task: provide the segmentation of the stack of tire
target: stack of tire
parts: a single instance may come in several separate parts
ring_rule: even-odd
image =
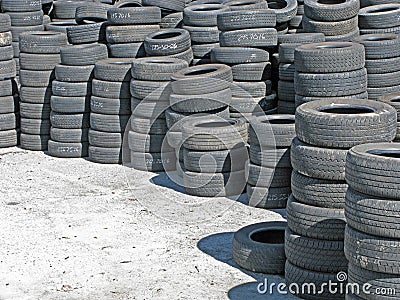
[[[343,1],[339,0],[323,2],[316,0],[304,0],[304,6],[303,27],[305,32],[316,32],[323,33],[326,37],[326,41],[350,41],[360,34],[358,26],[358,15],[360,8],[359,0],[347,0]]]
[[[52,21],[55,22],[70,22],[75,23],[75,19],[76,9],[81,5],[85,3],[85,1],[81,1],[61,0],[57,0],[53,2],[52,17]]]
[[[10,17],[6,14],[0,14],[0,36],[2,36],[0,47],[0,148],[16,146],[18,143],[18,98],[16,85],[14,79],[16,75],[16,64],[13,58],[13,49],[11,45],[12,38],[10,30],[11,24]]]
[[[210,118],[217,117],[222,119],[229,118],[229,106],[232,96],[231,97],[232,72],[229,66],[218,64],[206,64],[183,69],[173,74],[171,83],[172,91],[170,98],[170,107],[166,111],[166,118],[168,129],[167,140],[169,145],[175,149],[177,159],[177,170],[178,175],[183,175],[184,168],[183,146],[183,131],[186,125],[185,122],[199,116],[208,115]]]
[[[357,295],[349,295],[347,299],[396,299],[400,280],[400,264],[398,259],[400,242],[400,235],[398,218],[400,217],[400,186],[398,182],[400,149],[399,144],[385,143],[375,143],[356,146],[349,151],[346,164],[346,177],[349,187],[346,197],[345,215],[348,223],[345,235],[345,253],[349,263],[348,275],[350,284],[357,284],[362,287]],[[377,182],[376,178],[382,179]]]
[[[225,119],[218,117],[202,116],[204,117],[196,117],[186,120],[182,129],[184,164],[185,168],[183,179],[185,191],[190,195],[202,197],[218,197],[237,196],[242,194],[245,189],[246,184],[245,173],[245,165],[248,158],[247,145],[247,124],[241,119]]]
[[[293,141],[291,149],[291,160],[294,171],[292,177],[292,195],[289,200],[286,210],[289,228],[286,238],[286,255],[288,260],[285,273],[288,284],[297,283],[300,287],[304,283],[313,283],[317,285],[317,290],[321,290],[321,286],[330,280],[337,283],[346,280],[338,276],[338,272],[346,272],[348,263],[344,254],[344,235],[346,223],[344,212],[346,193],[348,187],[345,180],[346,157],[350,148],[356,145],[371,142],[389,142],[394,139],[396,128],[396,113],[394,109],[386,104],[375,101],[356,99],[334,99],[314,101],[304,104],[296,109],[296,131],[297,137]],[[303,290],[298,296],[305,299],[343,299],[343,293],[331,294],[326,288],[323,294],[317,295],[308,295]]]
[[[56,80],[53,85],[53,95],[51,101],[52,110],[50,118],[51,124],[49,147],[49,151],[50,155],[58,157],[86,157],[88,154],[88,132],[90,125],[90,99],[94,65],[98,61],[107,58],[107,46],[99,44],[93,44],[91,45],[82,45],[68,46],[61,49],[61,64],[57,65],[55,69],[55,74]]]
[[[319,99],[333,98],[352,98],[367,99],[367,71],[365,68],[365,54],[364,47],[360,44],[348,42],[326,42],[309,44],[300,46],[295,49],[295,72],[294,79],[296,95],[296,104],[297,106],[307,102]]]
[[[393,1],[390,3],[385,4],[381,1],[378,3],[374,3],[375,5],[364,7],[359,11],[359,25],[361,34],[380,34],[387,33],[400,34],[400,21],[399,17],[400,11],[400,3]]]
[[[122,163],[123,155],[123,137],[131,115],[130,102],[131,95],[130,88],[132,59],[109,59],[98,61],[95,66],[94,71],[94,78],[92,82],[92,89],[89,138],[89,157],[91,161],[99,163],[110,164],[118,164]]]
[[[288,198],[291,193],[291,179],[292,169],[290,159],[290,147],[293,139],[296,135],[295,130],[295,115],[271,115],[269,116],[262,116],[251,119],[250,124],[249,136],[250,150],[250,158],[248,166],[247,189],[247,193],[250,206],[268,209],[272,209],[285,208]]]
[[[366,67],[368,75],[368,93],[369,99],[375,100],[380,96],[391,93],[400,92],[400,37],[396,34],[366,34],[355,39],[354,41],[362,44],[365,49],[366,63]]]
[[[30,32],[22,33],[20,37],[20,64],[21,68],[20,73],[20,81],[21,85],[20,92],[20,98],[21,132],[21,147],[25,149],[38,151],[47,150],[50,130],[50,116],[51,108],[50,99],[52,87],[52,82],[55,77],[54,68],[60,61],[60,49],[67,45],[67,38],[64,33],[43,31]]]
[[[219,45],[219,30],[217,26],[217,15],[220,13],[228,10],[227,6],[220,4],[204,4],[202,5],[193,5],[185,8],[183,14],[183,22],[184,24],[182,28],[187,30],[190,33],[194,58],[194,64],[202,64],[210,62],[210,54],[211,50]]]
[[[191,40],[190,35],[188,31],[184,29],[166,29],[148,35],[144,41],[144,45],[147,56],[163,56],[181,59],[185,60],[189,64],[193,61],[193,52],[191,46]]]
[[[400,100],[400,92],[396,92],[398,93],[393,93],[384,95],[379,97],[378,100],[379,101],[383,102],[390,105],[396,109],[397,113],[397,133],[394,142],[400,142],[400,104],[399,106]]]
[[[302,0],[298,0],[297,3],[297,11],[295,16],[289,22],[289,28],[288,33],[292,34],[299,33],[303,32],[302,19],[303,19],[304,11],[304,1]]]
[[[132,107],[131,128],[128,136],[131,153],[131,166],[136,169],[146,171],[157,172],[170,170],[174,170],[176,166],[176,157],[174,149],[169,146],[165,138],[168,130],[165,111],[169,106],[170,94],[170,79],[172,74],[189,66],[186,61],[174,58],[162,57],[150,57],[146,58],[137,59],[133,62],[132,71],[131,91],[132,95]]]
[[[284,35],[279,37],[279,70],[278,93],[278,112],[281,113],[294,114],[296,107],[295,100],[296,96],[294,82],[295,67],[294,62],[294,56],[295,48],[304,44],[311,43],[325,42],[325,36],[321,33],[299,33],[297,34],[292,34]]]
[[[69,43],[75,45],[79,44],[102,43],[106,40],[107,11],[110,7],[109,5],[98,3],[83,2],[76,8],[75,19],[77,26],[68,26],[66,30],[67,30],[67,34]]]
[[[266,9],[261,9],[256,11],[248,10],[239,10],[220,13],[218,16],[218,27],[220,31],[220,47],[212,50],[212,61],[231,65],[234,82],[232,91],[233,95],[230,109],[233,117],[238,117],[242,116],[247,117],[265,111],[272,112],[276,107],[276,93],[272,92],[271,73],[271,64],[269,61],[269,53],[264,49],[258,49],[254,47],[269,48],[277,45],[277,30],[273,28],[276,24],[276,17],[274,13]]]
[[[43,21],[43,14],[41,5],[41,1],[33,0],[5,0],[1,1],[1,5],[2,11],[10,16],[11,21],[12,44],[14,52],[14,59],[16,63],[17,67],[17,76],[19,73],[19,55],[20,51],[19,46],[19,37],[21,33],[28,31],[39,31],[44,30]]]
[[[159,31],[160,29],[159,23],[161,22],[161,10],[157,7],[117,7],[108,10],[108,24],[106,31],[106,35],[110,57],[119,58],[134,58],[146,56],[143,43],[147,35]]]

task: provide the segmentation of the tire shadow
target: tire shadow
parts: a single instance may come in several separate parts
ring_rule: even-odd
[[[291,295],[286,295],[278,294],[275,287],[274,294],[263,294],[258,292],[259,285],[262,284],[261,289],[263,288],[266,278],[268,280],[268,284],[276,283],[277,284],[286,282],[283,276],[255,273],[244,269],[235,263],[232,252],[232,243],[234,232],[222,232],[224,233],[219,233],[208,236],[202,239],[197,243],[197,247],[204,253],[211,256],[217,260],[241,271],[255,280],[254,282],[248,282],[234,287],[229,290],[227,294],[229,299],[234,300],[252,299],[256,300],[261,299],[299,299]]]

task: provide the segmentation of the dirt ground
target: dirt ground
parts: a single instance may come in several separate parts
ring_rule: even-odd
[[[205,199],[187,196],[163,174],[147,173],[128,169],[122,166],[111,166],[96,164],[83,159],[57,159],[40,152],[30,152],[15,148],[0,150],[0,227],[0,300],[105,299],[109,300],[158,299],[285,299],[289,296],[269,296],[257,294],[257,285],[266,278],[270,281],[281,282],[281,277],[253,273],[240,269],[232,260],[231,243],[234,232],[244,226],[257,222],[282,219],[281,211],[274,212],[247,207],[242,198],[237,201],[225,198]]]

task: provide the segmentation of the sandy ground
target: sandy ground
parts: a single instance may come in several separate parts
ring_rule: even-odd
[[[83,159],[57,159],[40,152],[30,152],[15,148],[0,151],[0,299],[12,300],[49,299],[105,299],[109,300],[160,299],[288,299],[288,296],[266,296],[257,293],[257,284],[267,278],[271,281],[280,282],[283,278],[248,272],[239,268],[232,259],[231,242],[234,232],[244,226],[257,222],[282,219],[281,213],[247,207],[243,202],[225,198],[217,199],[202,199],[185,195],[165,175],[130,170],[122,166],[108,166],[96,164]]]

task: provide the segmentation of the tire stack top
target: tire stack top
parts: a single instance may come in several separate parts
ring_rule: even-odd
[[[94,65],[98,61],[107,58],[107,49],[105,45],[99,44],[93,44],[91,45],[82,45],[66,46],[61,49],[61,64],[57,65],[55,69],[55,74],[56,80],[53,85],[53,95],[51,101],[52,106],[51,119],[51,142],[49,142],[49,151],[51,155],[59,157],[84,157],[88,155],[88,132],[90,125],[89,117],[90,108],[89,104],[90,99]]]
[[[94,78],[92,84],[91,109],[90,120],[89,143],[89,157],[93,162],[113,164],[122,163],[123,147],[123,136],[131,115],[130,100],[131,96],[130,89],[132,58],[113,58],[104,60],[97,62],[94,69]]]
[[[361,34],[380,34],[387,33],[400,34],[400,21],[399,17],[400,11],[400,3],[393,1],[389,3],[385,3],[385,1],[379,1],[379,3],[374,3],[370,6],[363,7],[359,12],[359,25]]]
[[[301,33],[297,34],[290,34],[279,37],[279,70],[278,93],[278,112],[283,113],[294,114],[297,106],[295,102],[295,94],[294,76],[295,72],[294,57],[295,48],[304,44],[310,43],[323,42],[325,41],[325,36],[321,33]]]
[[[247,193],[250,206],[269,209],[285,208],[288,198],[291,193],[291,177],[292,169],[290,159],[290,149],[291,143],[295,135],[295,115],[271,115],[257,117],[250,120],[249,140],[250,146],[250,158],[248,166]]]
[[[391,93],[400,92],[400,39],[399,35],[386,33],[382,34],[369,34],[363,35],[353,40],[363,45],[365,49],[366,63],[366,67],[368,75],[368,93],[369,99],[375,100],[381,96]]]
[[[367,72],[365,68],[365,54],[364,47],[360,44],[348,42],[325,42],[302,45],[296,48],[294,56],[295,68],[294,80],[296,95],[296,104],[300,105],[303,103],[319,99],[333,98],[352,98],[367,99]]]
[[[229,8],[222,4],[203,4],[201,5],[193,5],[185,8],[183,14],[183,29],[189,31],[191,37],[193,54],[194,54],[194,60],[193,64],[202,64],[210,62],[210,54],[211,50],[219,45],[219,31],[217,25],[217,15],[222,12],[229,10]]]
[[[396,128],[396,113],[394,109],[386,104],[374,101],[355,99],[344,99],[335,98],[315,101],[304,104],[297,108],[296,115],[296,130],[297,138],[293,140],[291,151],[291,160],[294,171],[292,177],[292,195],[287,205],[288,230],[286,238],[286,253],[288,261],[286,268],[286,277],[288,284],[293,283],[301,284],[313,277],[318,278],[314,283],[319,287],[324,282],[338,282],[337,273],[347,269],[347,261],[344,254],[344,234],[346,222],[344,214],[344,209],[347,187],[345,176],[346,157],[350,148],[356,145],[371,142],[389,142],[394,139]],[[326,292],[328,299],[342,299],[342,294],[333,295]],[[298,295],[306,299],[313,299],[311,295]],[[323,294],[313,298],[320,299],[326,294]]]
[[[131,126],[128,137],[129,141],[129,147],[131,151],[131,161],[132,167],[139,170],[155,172],[175,170],[176,164],[176,156],[173,148],[169,146],[165,138],[168,130],[165,111],[169,106],[169,100],[171,92],[170,78],[172,74],[188,66],[188,62],[176,58],[164,57],[149,57],[135,60],[133,63],[132,72],[131,90],[132,96],[132,111]]]
[[[14,80],[16,73],[16,64],[13,58],[12,36],[10,31],[11,25],[11,18],[6,14],[0,14],[0,36],[2,36],[0,46],[0,148],[15,146],[18,144],[18,123],[19,119],[18,110],[18,94],[16,84]]]
[[[346,197],[345,215],[348,223],[345,235],[345,253],[349,263],[349,282],[362,285],[370,284],[370,290],[361,290],[359,297],[363,299],[383,299],[379,291],[387,291],[388,299],[395,298],[393,291],[398,290],[400,279],[400,265],[399,261],[400,231],[398,220],[400,216],[400,188],[398,179],[400,167],[400,149],[399,144],[387,143],[376,143],[356,146],[349,151],[346,163],[346,177],[349,187]]]
[[[46,30],[53,31],[57,31],[67,33],[67,27],[78,25],[75,20],[76,9],[86,3],[83,1],[56,0],[58,1],[54,1],[51,13],[52,21],[45,25]]]
[[[11,19],[11,23],[12,43],[14,51],[14,58],[17,65],[17,76],[19,73],[19,60],[18,60],[20,51],[19,46],[19,37],[21,33],[28,31],[39,31],[44,30],[43,21],[43,13],[41,5],[41,1],[33,0],[6,0],[1,2],[1,7],[3,12],[8,14]]]
[[[129,58],[143,57],[146,56],[143,43],[147,35],[159,31],[160,29],[159,23],[161,22],[161,11],[159,7],[152,6],[154,7],[117,7],[109,9],[107,13],[108,19],[108,24],[106,31],[106,35],[110,57]]]
[[[170,1],[156,0],[145,0],[141,2],[145,6],[157,6],[161,9],[162,19],[161,24],[160,24],[163,29],[180,27],[183,19],[183,11],[185,7],[187,1],[183,0],[174,0]]]
[[[20,63],[21,67],[20,74],[20,81],[21,85],[20,92],[21,104],[20,102],[21,125],[21,147],[25,149],[34,150],[47,150],[50,130],[50,116],[51,108],[50,99],[52,87],[52,83],[55,77],[54,68],[60,61],[60,49],[67,45],[67,38],[65,33],[44,31],[24,32],[20,37]]]
[[[250,10],[238,10],[220,13],[217,20],[220,32],[220,43],[221,47],[214,48],[211,53],[211,58],[213,62],[228,64],[232,69],[233,77],[232,94],[233,96],[230,108],[232,117],[249,117],[255,114],[272,113],[276,107],[276,93],[272,91],[271,74],[271,65],[267,49],[277,45],[277,31],[274,27],[276,23],[276,14],[270,10],[265,9],[261,9],[256,11]]]
[[[326,37],[326,41],[350,41],[360,34],[358,26],[358,15],[360,8],[359,0],[351,0],[339,1],[332,3],[328,1],[326,4],[316,0],[304,0],[304,10],[305,14],[303,18],[303,27],[306,32],[318,32],[323,33]]]

